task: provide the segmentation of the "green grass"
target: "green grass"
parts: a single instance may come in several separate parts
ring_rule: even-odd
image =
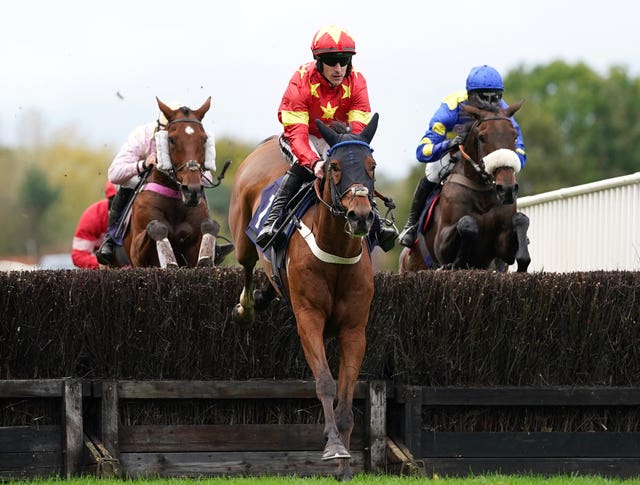
[[[356,485],[372,484],[377,485],[409,485],[413,484],[454,485],[599,485],[640,484],[640,477],[628,480],[586,476],[582,477],[572,476],[554,476],[550,477],[524,476],[490,475],[464,478],[414,477],[384,476],[361,474],[354,477],[350,483]],[[294,485],[298,484],[321,485],[335,485],[340,482],[330,477],[314,477],[310,478],[290,477],[258,477],[252,478],[244,477],[189,479],[137,479],[133,480],[105,479],[86,477],[67,480],[54,479],[50,480],[34,480],[27,482],[4,482],[10,484],[49,485]]]

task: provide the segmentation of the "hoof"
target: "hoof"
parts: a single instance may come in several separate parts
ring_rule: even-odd
[[[208,268],[213,266],[212,258],[208,257],[204,257],[200,259],[199,259],[197,263],[197,267],[200,268]]]
[[[254,322],[255,314],[253,310],[254,309],[248,310],[239,303],[232,309],[232,321],[239,325],[243,329],[247,329],[251,328]]]
[[[348,451],[343,445],[338,443],[338,444],[327,445],[324,451],[322,456],[322,460],[324,461],[343,458],[346,459],[352,458]]]
[[[227,255],[234,251],[234,244],[224,244],[222,245],[216,245],[215,250],[215,265],[218,266],[222,263]]]

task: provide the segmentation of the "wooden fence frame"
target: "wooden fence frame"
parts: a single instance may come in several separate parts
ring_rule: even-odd
[[[140,381],[118,380],[39,379],[35,380],[0,380],[0,399],[60,399],[62,404],[61,423],[57,425],[0,427],[0,479],[29,478],[60,476],[68,478],[82,473],[100,476],[198,476],[264,474],[328,475],[335,473],[335,466],[321,460],[323,441],[321,424],[301,425],[195,425],[173,426],[120,426],[119,401],[142,399],[148,400],[201,399],[221,400],[302,399],[317,400],[313,381]],[[354,471],[385,472],[386,454],[386,383],[381,381],[364,382],[357,382],[354,400],[365,400],[365,424],[356,428],[352,445],[352,466]],[[262,450],[263,442],[271,443],[271,449]],[[97,408],[98,412],[90,413],[86,408]]]
[[[57,425],[0,427],[0,480],[60,476],[68,478],[89,471],[99,476],[199,476],[260,474],[332,475],[334,471],[332,465],[320,461],[321,425],[203,425],[151,427],[120,426],[119,401],[142,399],[215,399],[220,400],[315,399],[315,384],[310,381],[154,381],[55,379],[0,380],[0,399],[59,399],[61,404],[61,423]],[[352,448],[354,470],[374,473],[416,471],[428,474],[459,476],[488,473],[587,474],[622,477],[640,476],[640,432],[436,432],[423,429],[422,417],[423,407],[603,407],[640,407],[640,388],[622,387],[564,387],[542,388],[521,387],[461,388],[396,385],[381,381],[361,382],[357,383],[355,400],[365,400],[365,421]],[[286,433],[298,435],[295,442],[308,445],[308,449],[262,449],[259,445],[272,432],[275,444]],[[95,416],[83,409],[97,403]]]
[[[0,479],[11,478],[32,478],[54,476],[63,476],[68,478],[77,474],[82,461],[83,449],[83,437],[82,398],[90,393],[90,387],[80,379],[40,379],[36,380],[0,380],[0,397],[10,399],[46,398],[61,399],[61,409],[62,422],[58,425],[36,426],[21,426],[0,428]]]
[[[531,473],[547,475],[560,474],[591,474],[620,477],[640,477],[640,432],[448,432],[426,431],[422,421],[423,407],[570,407],[640,407],[640,388],[620,387],[564,387],[542,388],[515,387],[477,388],[431,387],[400,385],[394,388],[390,406],[389,434],[407,447],[411,461],[411,467],[429,475],[452,476],[492,473],[514,474]]]
[[[280,399],[317,399],[314,381],[132,381],[96,381],[93,386],[93,395],[100,398],[100,429],[107,460],[117,462],[122,469],[110,471],[132,477],[151,476],[196,476],[264,474],[328,475],[336,471],[331,465],[321,460],[322,442],[322,425],[248,425],[119,426],[119,400],[152,399],[170,400],[177,399],[245,400]],[[380,381],[357,382],[354,399],[366,401],[365,429],[360,431],[359,446],[351,445],[352,465],[355,471],[378,473],[385,470],[386,446],[386,384]],[[289,450],[281,444],[287,441],[292,446]]]

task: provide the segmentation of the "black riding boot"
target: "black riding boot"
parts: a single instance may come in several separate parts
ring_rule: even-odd
[[[398,238],[398,232],[393,224],[387,225],[383,220],[376,207],[374,210],[376,221],[374,224],[375,238],[379,247],[385,252],[391,251],[395,245],[395,243]]]
[[[399,237],[401,245],[411,248],[413,246],[416,236],[416,231],[419,218],[428,197],[431,193],[439,184],[431,182],[424,175],[419,181],[415,190],[407,221]]]
[[[115,250],[115,242],[110,234],[116,228],[120,218],[128,203],[136,190],[133,189],[121,187],[114,197],[109,210],[107,235],[106,233],[105,239],[96,253],[96,256],[99,263],[103,265],[110,265],[113,261]]]
[[[256,243],[264,249],[268,248],[267,244],[273,237],[277,231],[281,213],[287,203],[298,191],[304,182],[313,180],[314,174],[307,168],[298,164],[293,164],[286,173],[270,207],[270,211],[256,239]]]

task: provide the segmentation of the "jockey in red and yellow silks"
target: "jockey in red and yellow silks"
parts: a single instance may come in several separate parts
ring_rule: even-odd
[[[293,163],[282,181],[256,239],[257,245],[265,249],[271,244],[278,230],[277,226],[281,213],[289,199],[299,190],[303,183],[323,176],[323,165],[328,146],[315,125],[316,118],[326,123],[338,121],[348,124],[352,133],[359,134],[372,118],[366,80],[363,75],[352,67],[352,57],[356,54],[355,41],[347,31],[339,27],[332,25],[319,30],[312,39],[311,48],[315,61],[303,65],[295,72],[286,89],[279,108],[278,117],[284,128],[284,133],[280,140],[283,151],[289,155]],[[397,234],[395,227],[382,227],[376,211],[375,236],[378,245],[387,251],[393,247]]]
[[[322,138],[315,124],[315,119],[320,119],[327,124],[337,120],[349,124],[353,133],[360,133],[371,119],[371,110],[366,81],[363,75],[354,69],[344,78],[340,85],[334,86],[319,72],[315,62],[310,62],[301,66],[292,77],[285,91],[278,113],[278,117],[284,128],[284,136],[288,141],[292,152],[300,164],[311,169],[313,163],[319,159],[319,154],[310,147],[309,135]]]

